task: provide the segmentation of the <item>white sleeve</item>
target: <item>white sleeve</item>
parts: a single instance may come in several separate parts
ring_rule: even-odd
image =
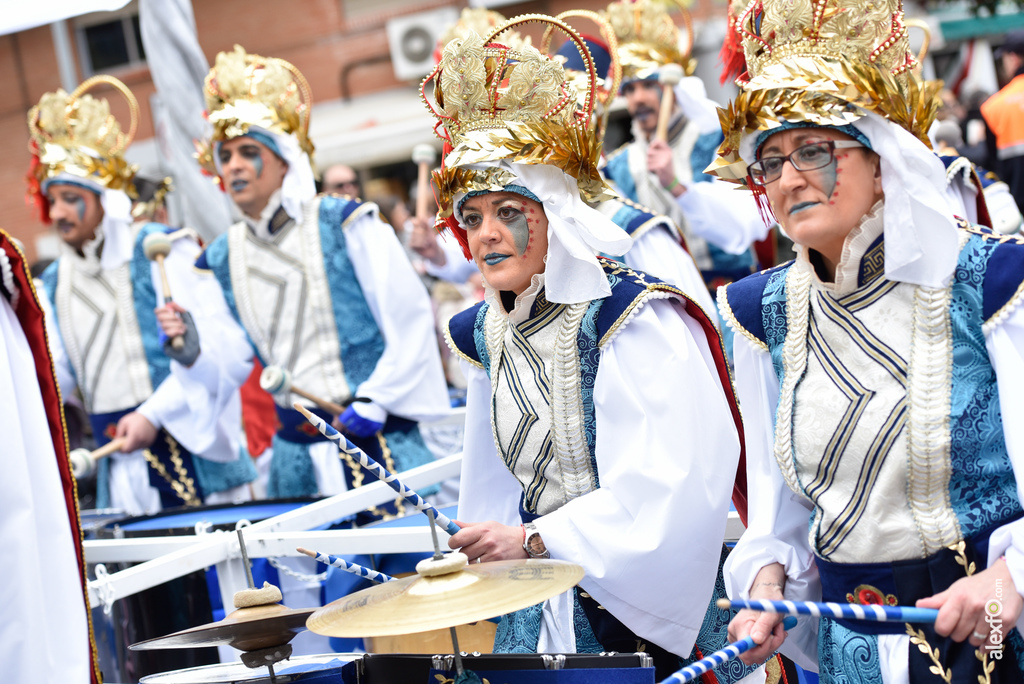
[[[699,236],[730,254],[742,254],[756,241],[764,239],[770,229],[762,218],[751,193],[745,190],[739,190],[732,184],[717,180],[709,182],[697,182],[689,184],[685,193],[674,199],[684,213],[694,234]]]
[[[36,288],[40,304],[44,314],[44,322],[50,353],[52,357],[55,373],[63,401],[67,404],[72,398],[78,386],[62,341],[57,320],[50,301],[42,284],[37,279]]]
[[[703,622],[717,574],[739,451],[738,435],[702,329],[672,301],[651,300],[603,350],[593,393],[597,433],[596,455],[600,487],[539,518],[535,523],[552,557],[582,564],[587,574],[579,584],[632,631],[674,653],[689,653]]]
[[[367,397],[390,414],[417,421],[435,420],[449,414],[449,401],[441,363],[432,306],[424,285],[413,269],[393,230],[374,215],[364,215],[345,230],[345,236],[354,271],[370,309],[385,342],[385,349],[371,374],[355,391],[357,396]]]
[[[786,599],[821,601],[821,587],[812,551],[808,543],[809,502],[795,494],[784,481],[774,457],[774,417],[780,389],[769,353],[758,347],[741,332],[734,335],[735,381],[739,403],[742,409],[746,442],[748,501],[748,528],[726,560],[724,575],[727,592],[732,598],[749,598],[749,589],[761,567],[777,562],[784,565],[787,577],[785,592]],[[807,617],[791,630],[782,650],[802,667],[817,670],[817,620]]]
[[[1024,503],[1024,490],[1022,484],[1024,469],[1024,422],[1018,419],[1024,412],[1024,385],[1021,381],[1024,376],[1024,306],[1018,306],[1005,322],[993,328],[986,336],[987,349],[996,373],[1004,437],[1009,457],[1016,477],[1018,498]],[[1004,554],[1016,590],[1024,596],[1024,518],[995,529],[989,540],[989,565]],[[1024,628],[1024,614],[1018,619],[1017,628]]]
[[[645,232],[636,240],[625,256],[626,262],[637,269],[655,276],[668,283],[676,286],[697,302],[717,327],[718,317],[714,302],[692,257],[682,246],[674,235],[665,226],[657,226]]]
[[[195,363],[187,368],[171,360],[171,372],[138,411],[156,426],[164,428],[193,453],[216,462],[229,462],[238,459],[241,430],[241,402],[238,390],[251,373],[253,353],[245,333],[230,313],[219,285],[211,273],[196,270],[193,265],[199,248],[194,242],[183,239],[175,241],[173,250],[165,261],[172,297],[192,315],[199,336],[201,351]],[[152,268],[159,306],[164,304],[158,268],[154,262]]]
[[[492,431],[490,411],[491,389],[490,380],[483,369],[463,361],[461,365],[467,381],[467,396],[463,456],[460,479],[460,494],[458,512],[460,521],[473,522],[493,520],[503,524],[514,526],[521,524],[519,508],[522,491],[521,486],[498,454]]]

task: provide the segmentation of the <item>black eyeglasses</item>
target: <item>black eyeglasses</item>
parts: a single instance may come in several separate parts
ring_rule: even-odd
[[[835,149],[863,147],[862,143],[852,140],[829,140],[802,145],[786,156],[775,156],[762,158],[748,166],[748,174],[755,185],[764,186],[778,179],[781,175],[783,166],[786,161],[790,161],[795,169],[799,171],[808,171],[824,167],[833,162]]]

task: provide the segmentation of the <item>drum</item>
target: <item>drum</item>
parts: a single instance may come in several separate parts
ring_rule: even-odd
[[[142,684],[282,684],[293,682],[304,684],[436,684],[451,680],[456,676],[453,655],[368,654],[360,655],[328,654],[330,655],[296,657],[276,664],[273,681],[266,668],[249,669],[239,662],[167,672],[142,678]],[[649,657],[642,654],[567,654],[463,655],[463,667],[496,684],[654,684],[654,670]]]
[[[177,668],[217,664],[220,659],[216,648],[168,651],[127,651],[128,645],[222,619],[223,613],[215,570],[211,568],[206,571],[197,571],[128,597],[115,603],[112,614],[108,617],[98,608],[92,611],[101,661],[106,677],[117,681],[137,681],[140,677]],[[122,538],[195,535],[197,525],[206,529],[234,530],[236,523],[244,519],[255,522],[290,511],[310,503],[313,499],[287,499],[197,507],[169,509],[154,515],[114,520],[94,532],[98,538]],[[276,572],[263,559],[253,562],[253,576],[259,587],[264,580],[278,584]],[[131,564],[107,564],[110,573],[128,568]]]
[[[462,662],[464,668],[495,684],[655,684],[653,661],[645,653],[631,654],[475,654],[463,655]],[[344,680],[347,684],[391,684],[397,682],[413,684],[433,684],[456,677],[454,657],[450,655],[437,656],[393,654],[383,655],[370,654],[363,657],[356,681]]]
[[[142,684],[273,684],[284,684],[290,682],[300,682],[304,684],[340,684],[347,681],[356,681],[356,663],[362,656],[346,654],[327,654],[323,655],[293,657],[275,665],[275,676],[272,681],[267,667],[250,668],[239,662],[197,667],[146,676],[141,679]]]

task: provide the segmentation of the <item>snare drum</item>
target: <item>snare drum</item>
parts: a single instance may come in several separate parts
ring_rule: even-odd
[[[197,571],[135,594],[115,603],[112,615],[106,618],[101,608],[93,611],[101,660],[109,678],[122,681],[137,681],[140,677],[177,668],[218,664],[220,659],[216,648],[170,651],[127,651],[128,645],[222,619],[223,615],[215,569]],[[212,530],[233,530],[239,520],[255,522],[290,511],[310,503],[313,499],[291,499],[169,509],[154,515],[114,520],[95,531],[99,539],[196,535],[196,526]],[[261,558],[253,562],[253,575],[258,587],[265,580],[278,585],[276,571]],[[107,564],[111,573],[127,568],[132,564]]]
[[[471,654],[462,656],[463,667],[474,672],[482,679],[501,684],[655,684],[655,673],[652,661],[645,653],[633,654]],[[354,684],[391,684],[398,682],[413,684],[435,684],[439,681],[450,680],[456,676],[454,657],[450,655],[437,656],[396,654],[382,655],[369,654],[364,657],[359,668],[359,677]]]
[[[339,684],[357,681],[356,665],[361,656],[344,654],[328,654],[296,657],[275,664],[275,683],[282,684],[289,682],[300,682],[304,684]],[[146,676],[141,679],[142,684],[272,684],[268,668],[262,667],[251,669],[241,663],[236,662],[184,669]]]

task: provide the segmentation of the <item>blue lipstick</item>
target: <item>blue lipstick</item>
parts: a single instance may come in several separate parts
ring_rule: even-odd
[[[509,258],[510,255],[494,253],[489,253],[484,258],[484,262],[488,265],[493,266]]]
[[[795,205],[791,208],[789,212],[791,216],[801,211],[817,205],[819,202],[802,202]]]

